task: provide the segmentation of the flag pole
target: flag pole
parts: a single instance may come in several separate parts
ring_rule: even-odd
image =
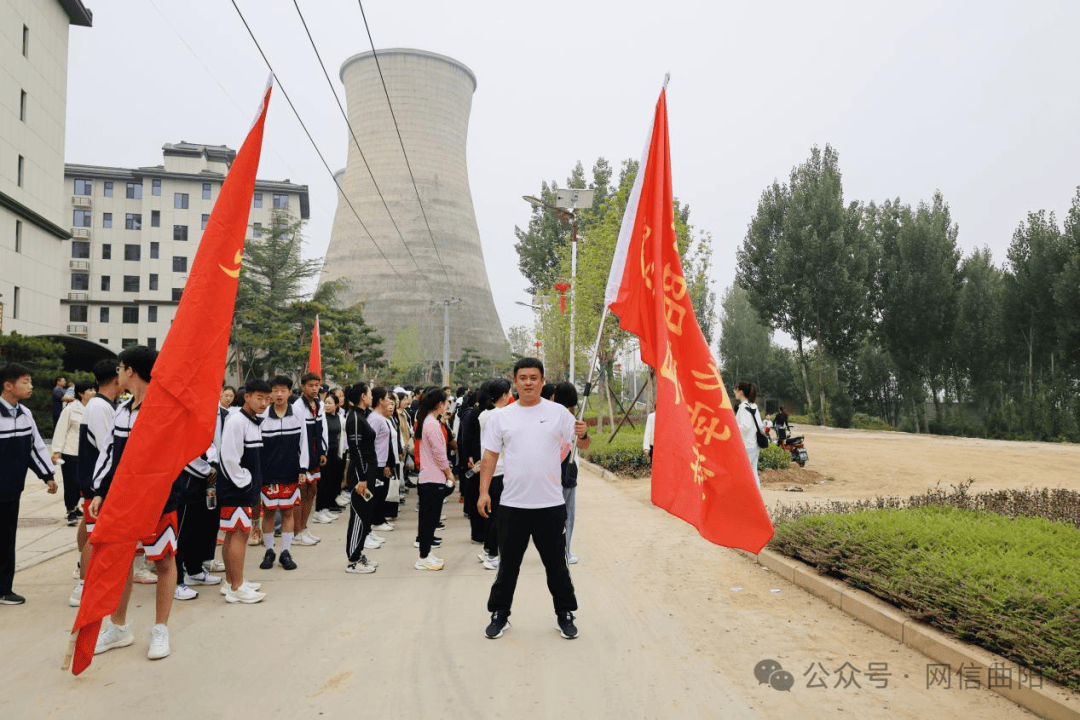
[[[601,341],[605,323],[609,312],[609,308],[605,305],[603,309],[600,321],[596,340],[592,354],[583,395],[578,407],[577,420],[582,420],[589,395],[591,391],[591,385],[593,380]],[[570,457],[571,463],[576,460],[578,450],[576,442],[574,443]]]

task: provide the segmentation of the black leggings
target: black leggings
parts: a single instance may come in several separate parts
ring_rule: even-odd
[[[63,462],[61,469],[63,481],[63,488],[65,508],[69,514],[79,507],[80,491],[78,481],[78,457],[70,455],[62,454],[61,458]]]
[[[441,513],[443,500],[446,496],[445,485],[438,482],[424,482],[418,484],[419,506],[418,531],[418,540],[420,544],[420,558],[428,557]]]
[[[489,557],[499,556],[499,549],[497,525],[497,519],[500,507],[501,496],[503,489],[503,476],[499,475],[492,478],[489,489],[489,495],[491,499],[491,506],[488,517],[485,521],[484,534],[484,548]]]

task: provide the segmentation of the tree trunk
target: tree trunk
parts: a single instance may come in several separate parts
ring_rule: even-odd
[[[915,435],[920,433],[919,423],[919,419],[918,410],[915,401],[914,396],[911,396],[910,399],[913,415],[913,421]]]
[[[609,384],[606,380],[604,385],[605,393],[608,409],[609,426],[612,432],[614,431],[615,427],[613,406],[614,404]]]
[[[818,375],[821,411],[820,424],[824,428],[827,424],[826,397],[824,387],[823,376],[824,360],[823,349],[820,336],[820,329],[817,334],[817,350],[819,365]]]
[[[808,379],[808,375],[806,367],[806,360],[803,348],[801,337],[797,337],[797,349],[799,360],[804,393],[806,401],[806,411],[808,415],[812,411],[812,401],[809,388]]]

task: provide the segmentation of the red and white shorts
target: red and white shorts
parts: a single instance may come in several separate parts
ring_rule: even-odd
[[[91,519],[89,509],[93,499],[83,499],[83,517],[85,521],[86,529],[88,534],[92,533],[95,525],[96,519]]]
[[[263,486],[261,493],[261,497],[263,506],[277,510],[284,510],[292,508],[299,504],[300,500],[299,483],[282,483]]]
[[[177,549],[177,513],[173,511],[165,514],[160,519],[153,534],[142,539],[146,560],[151,561],[156,561],[175,556]]]
[[[219,530],[226,532],[242,531],[247,532],[251,530],[252,526],[252,507],[240,507],[222,506],[220,510]]]
[[[314,485],[318,483],[321,477],[321,468],[316,469],[307,473],[308,477],[308,484]]]

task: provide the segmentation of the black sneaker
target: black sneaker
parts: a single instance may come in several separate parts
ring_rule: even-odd
[[[80,518],[74,511],[67,513],[67,526],[72,527],[78,525]]]
[[[283,550],[280,556],[279,561],[282,567],[286,570],[294,570],[297,568],[297,564],[293,560],[289,550]],[[271,567],[273,562],[271,557]],[[268,552],[273,552],[272,550]]]
[[[508,613],[503,611],[494,611],[491,616],[491,620],[485,631],[487,639],[495,639],[499,638],[503,635],[504,631],[508,624]]]
[[[578,635],[578,631],[574,623],[574,616],[572,612],[564,612],[557,615],[558,628],[562,637],[568,639],[575,639]]]
[[[259,567],[265,570],[272,569],[277,555],[273,549],[267,549],[265,552],[264,557]],[[283,551],[283,556],[284,554],[286,551]]]
[[[25,603],[25,598],[12,592],[10,592],[4,595],[0,595],[0,605],[17,605]]]

